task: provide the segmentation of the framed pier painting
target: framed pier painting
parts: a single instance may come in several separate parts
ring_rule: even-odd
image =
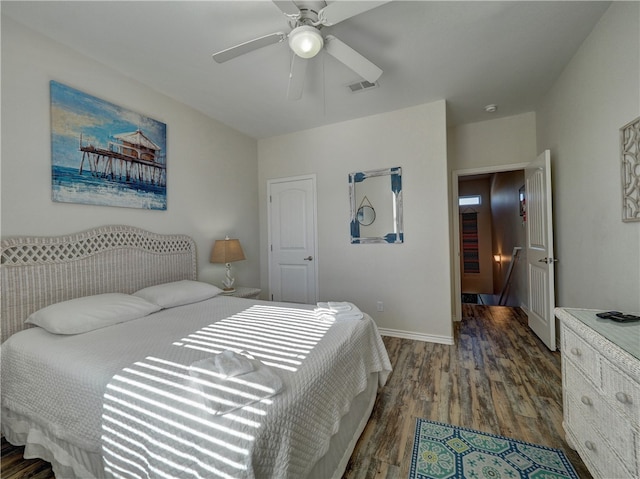
[[[166,124],[92,96],[52,80],[50,84],[51,108],[52,177],[52,199],[56,202],[162,210],[167,210],[166,187]]]

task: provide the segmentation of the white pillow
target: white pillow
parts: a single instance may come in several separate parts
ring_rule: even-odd
[[[183,280],[153,286],[142,289],[134,293],[134,295],[156,304],[163,308],[169,308],[201,301],[211,298],[221,293],[221,289],[208,283],[189,280]]]
[[[146,316],[161,309],[159,306],[136,296],[119,293],[108,293],[78,298],[50,305],[37,311],[30,315],[26,322],[39,326],[54,334],[78,334]]]

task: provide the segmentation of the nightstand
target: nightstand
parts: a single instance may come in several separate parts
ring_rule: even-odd
[[[223,294],[236,297],[243,298],[250,298],[257,299],[261,292],[261,288],[241,287],[237,287],[234,292],[228,293],[223,293]]]

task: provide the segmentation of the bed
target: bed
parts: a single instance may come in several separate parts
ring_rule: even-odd
[[[38,457],[51,462],[57,478],[128,477],[254,478],[340,478],[371,413],[378,389],[383,386],[392,367],[372,318],[330,321],[314,313],[314,305],[299,305],[235,298],[213,292],[197,281],[195,242],[185,235],[160,235],[129,226],[107,226],[64,237],[9,238],[2,241],[1,291],[2,295],[2,432],[10,443],[25,446],[25,458]],[[113,296],[128,303],[136,298],[155,307],[123,322],[122,316],[106,327],[90,327],[95,300]],[[78,320],[60,334],[52,334],[49,310],[62,304],[84,309]],[[248,369],[220,377],[212,364],[226,355]],[[56,310],[55,322],[74,315],[68,309]],[[206,298],[191,293],[207,288]],[[24,320],[36,321],[45,318],[36,328]],[[84,311],[92,312],[87,323]]]

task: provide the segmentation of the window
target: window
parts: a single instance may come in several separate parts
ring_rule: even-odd
[[[459,206],[473,206],[480,205],[481,203],[481,195],[472,195],[468,196],[460,196],[459,199]]]

